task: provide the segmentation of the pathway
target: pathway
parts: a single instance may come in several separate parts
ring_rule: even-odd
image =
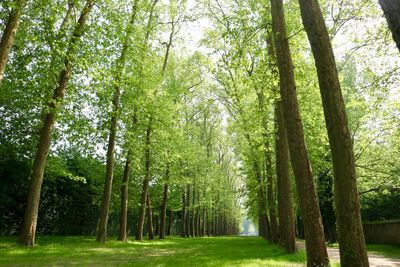
[[[370,267],[400,267],[400,259],[387,258],[387,257],[380,255],[372,253],[368,253],[369,263],[370,263]],[[329,256],[330,259],[336,261],[340,262],[340,258],[339,249],[335,248],[327,247],[328,252]],[[297,242],[297,246],[301,249],[305,249],[305,243],[303,242]]]

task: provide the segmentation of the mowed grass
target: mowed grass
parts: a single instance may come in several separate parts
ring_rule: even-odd
[[[367,244],[367,248],[369,252],[387,257],[396,259],[400,259],[400,246],[387,245],[379,244]]]
[[[40,236],[37,240],[38,245],[34,248],[29,249],[15,246],[16,238],[6,237],[0,239],[0,266],[68,266],[72,265],[79,266],[207,266],[269,266],[273,267],[284,266],[305,266],[306,256],[304,250],[290,256],[275,245],[269,244],[260,237],[210,237],[186,239],[175,237],[152,241],[146,240],[142,242],[132,241],[125,243],[120,242],[112,238],[105,244],[100,244],[96,242],[94,237],[60,237]]]

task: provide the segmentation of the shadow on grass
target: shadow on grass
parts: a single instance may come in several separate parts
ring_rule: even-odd
[[[68,265],[93,266],[209,266],[303,266],[307,257],[303,251],[293,255],[287,255],[277,246],[269,244],[261,238],[257,237],[217,237],[185,239],[173,237],[165,240],[143,241],[144,242],[131,241],[124,243],[111,239],[105,244],[97,243],[93,237],[60,237],[40,236],[38,240],[38,246],[30,249],[15,246],[16,238],[0,238],[0,265],[11,266],[28,266]]]

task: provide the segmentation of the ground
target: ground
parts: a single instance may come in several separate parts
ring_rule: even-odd
[[[269,266],[273,267],[286,266],[304,266],[306,258],[303,250],[294,255],[286,255],[283,250],[274,245],[269,244],[261,238],[257,237],[217,237],[186,239],[175,237],[161,241],[157,240],[140,242],[132,241],[122,243],[112,238],[105,244],[98,244],[93,237],[54,237],[44,236],[38,238],[38,246],[32,249],[21,248],[15,245],[16,237],[0,237],[0,266],[58,266],[62,265],[91,266],[209,266]],[[392,248],[392,253],[400,255],[400,248]]]

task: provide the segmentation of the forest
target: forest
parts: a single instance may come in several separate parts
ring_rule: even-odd
[[[0,266],[117,266],[400,266],[400,2],[395,0],[36,0],[2,0],[0,7]],[[386,255],[393,265],[374,265],[375,254]],[[338,258],[331,256],[331,250],[338,250]],[[244,237],[253,233],[260,237]]]

